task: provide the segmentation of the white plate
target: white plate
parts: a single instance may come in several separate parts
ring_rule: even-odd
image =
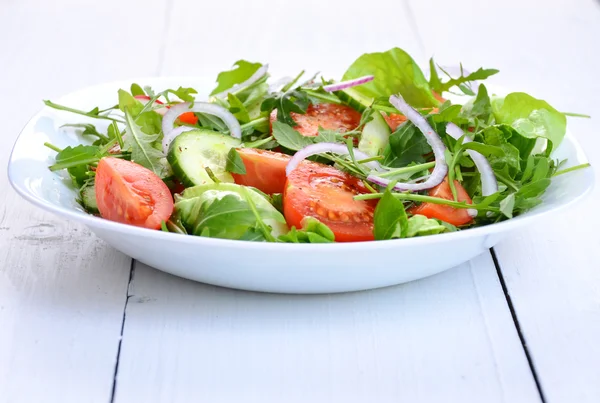
[[[11,184],[21,196],[36,205],[53,213],[86,225],[101,238],[120,251],[142,262],[171,274],[206,283],[247,290],[284,293],[318,293],[354,291],[393,285],[433,275],[462,263],[487,250],[510,232],[526,225],[534,225],[536,219],[543,216],[552,219],[557,210],[576,202],[589,192],[594,182],[592,169],[587,169],[556,177],[543,198],[545,203],[519,217],[497,224],[458,232],[410,239],[344,244],[275,244],[225,240],[172,234],[129,226],[94,217],[85,213],[75,200],[75,192],[68,179],[47,169],[56,153],[42,145],[47,141],[61,147],[78,144],[80,140],[73,130],[60,128],[62,124],[86,121],[84,117],[58,111],[45,107],[25,126],[15,145],[9,162],[8,173]],[[89,110],[96,106],[104,107],[115,104],[118,88],[128,89],[131,81],[150,86],[157,90],[190,85],[206,95],[213,85],[213,80],[185,78],[152,78],[105,84],[87,88],[70,94],[56,101],[80,109]],[[587,162],[581,148],[569,134],[554,156],[561,159],[568,158],[567,167]],[[88,119],[103,129],[103,121]]]

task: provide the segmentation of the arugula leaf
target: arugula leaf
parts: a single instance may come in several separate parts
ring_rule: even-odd
[[[66,147],[56,155],[54,165],[50,166],[50,170],[54,171],[58,170],[67,169],[74,183],[78,187],[82,187],[89,178],[89,165],[98,162],[101,157],[99,146],[93,146],[79,145],[75,147]]]
[[[98,138],[98,145],[106,144],[110,138],[110,134],[108,137],[103,134],[98,132],[95,126],[91,124],[85,124],[66,124],[60,127],[62,128],[64,127],[79,128],[83,129],[81,136],[94,136]]]
[[[158,140],[159,134],[150,135],[143,132],[140,127],[135,121],[130,113],[129,109],[125,109],[126,135],[123,140],[126,149],[131,151],[131,161],[135,162],[149,169],[161,178],[165,178],[171,175],[170,167],[167,163],[164,154],[152,145]]]
[[[425,216],[417,214],[413,216],[408,219],[408,223],[406,237],[412,237],[430,235],[438,234],[452,230],[449,224],[441,224],[438,220],[434,219],[430,219]]]
[[[512,127],[523,136],[529,138],[543,138],[551,141],[553,148],[558,147],[562,141],[566,133],[566,118],[564,114],[556,110],[546,102],[535,98],[525,93],[518,92],[509,94],[503,98],[496,98],[492,99],[492,110],[497,123],[504,123]]]
[[[306,217],[303,221],[303,227],[300,231],[294,227],[287,233],[278,237],[278,242],[291,243],[334,243],[335,237],[330,228],[315,218],[311,217]]]
[[[260,242],[264,242],[268,240],[265,236],[264,232],[260,229],[252,227],[251,226],[239,239],[240,240],[249,241]]]
[[[49,100],[43,100],[45,105],[54,109],[59,110],[65,111],[89,117],[91,118],[109,120],[124,123],[121,119],[116,118],[106,115],[105,113],[117,108],[117,106],[110,107],[104,110],[101,110],[97,107],[88,112],[65,106],[54,103]]]
[[[462,107],[460,115],[471,119],[474,124],[478,124],[480,123],[474,120],[480,120],[485,123],[489,121],[492,111],[491,101],[486,88],[482,83],[479,87],[478,92],[476,97],[468,102]]]
[[[229,111],[242,123],[246,123],[250,121],[250,117],[248,112],[246,108],[239,98],[232,93],[227,94],[229,105]]]
[[[122,89],[118,89],[118,106],[121,111],[124,112],[128,109],[135,111],[135,115],[138,114],[142,107],[141,103],[137,100],[129,93]]]
[[[384,240],[396,238],[403,238],[407,236],[408,226],[408,218],[403,203],[392,195],[390,191],[386,189],[385,193],[378,203],[374,213],[374,228],[373,232],[376,240]]]
[[[432,94],[430,86],[419,67],[409,54],[399,48],[394,48],[385,52],[369,53],[363,54],[350,66],[343,76],[342,80],[348,80],[367,75],[374,75],[374,80],[352,89],[358,94],[371,100],[380,97],[387,97],[391,95],[400,93],[408,103],[415,107],[436,107],[439,103]]]
[[[291,150],[297,151],[309,145],[313,144],[313,140],[309,137],[306,137],[302,135],[287,124],[277,121],[272,123],[273,131],[273,135],[276,141],[282,146]]]
[[[192,94],[197,94],[197,92],[194,88],[188,87],[182,87],[180,86],[177,90],[169,89],[164,92],[166,97],[166,93],[170,93],[176,96],[183,101],[188,102],[194,102],[195,98]]]
[[[309,99],[307,94],[303,91],[297,90],[274,94],[264,99],[260,108],[261,112],[266,112],[270,113],[273,109],[277,109],[277,120],[280,122],[285,123],[291,126],[296,126],[297,124],[290,115],[292,112],[300,114],[305,114],[309,104]]]
[[[462,70],[462,64],[461,67],[461,75],[457,78],[452,78],[448,73],[438,66],[450,79],[445,83],[440,80],[433,59],[430,59],[431,77],[429,82],[431,89],[439,94],[441,94],[456,86],[464,93],[467,95],[475,95],[469,86],[465,84],[478,80],[484,80],[500,71],[496,69],[486,69],[480,68],[476,71],[465,76]]]
[[[513,217],[513,211],[515,203],[515,195],[516,194],[512,193],[506,197],[502,200],[500,202],[500,212],[506,216],[506,217],[511,218]]]
[[[234,63],[234,68],[228,71],[224,71],[218,74],[217,79],[218,86],[210,93],[210,96],[220,93],[228,89],[232,88],[235,84],[239,84],[245,81],[253,75],[262,65],[261,63],[253,63],[243,60],[239,60]]]
[[[227,155],[226,166],[225,168],[227,172],[239,174],[246,174],[246,170],[245,165],[237,150],[235,148],[231,148]]]

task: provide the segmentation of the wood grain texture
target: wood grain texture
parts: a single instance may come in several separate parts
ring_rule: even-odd
[[[130,21],[162,15],[165,1],[123,2],[114,0],[42,2],[26,1],[0,1],[0,24],[3,30],[0,41],[0,108],[3,117],[0,146],[0,403],[41,402],[59,403],[106,402],[110,400],[131,259],[112,249],[84,228],[45,213],[20,199],[9,186],[5,171],[9,153],[16,136],[29,117],[42,107],[42,99],[51,99],[81,87],[135,75],[154,75],[159,55],[154,42],[160,40],[160,32],[145,33],[148,42],[139,40],[140,32]]]
[[[439,62],[451,65],[461,61],[471,70],[482,65],[499,68],[501,72],[493,81],[510,89],[524,90],[548,101],[560,110],[591,114],[593,119],[569,119],[569,127],[580,142],[593,166],[600,167],[600,141],[597,135],[597,120],[600,116],[597,95],[600,91],[600,84],[595,78],[600,70],[600,58],[594,38],[600,38],[600,3],[592,0],[581,1],[555,0],[544,2],[524,2],[515,0],[491,3],[472,1],[449,2],[429,1],[410,1],[427,53],[435,55]],[[600,348],[597,343],[600,338],[600,240],[596,230],[600,225],[597,210],[600,193],[597,185],[591,196],[572,211],[563,212],[502,242],[496,249],[503,275],[547,402],[600,402]],[[486,19],[481,15],[494,15]],[[461,24],[457,20],[469,22]]]
[[[137,263],[130,293],[117,383],[116,402],[182,402],[186,401],[229,402],[233,401],[256,402],[422,402],[445,401],[476,402],[537,402],[539,398],[489,255],[485,254],[444,274],[400,286],[366,292],[315,296],[280,295],[243,292],[194,283],[162,273]]]

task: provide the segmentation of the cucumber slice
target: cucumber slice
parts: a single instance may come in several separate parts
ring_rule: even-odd
[[[372,99],[364,96],[355,91],[352,87],[344,90],[334,92],[342,102],[360,112],[364,112],[366,108],[370,107],[373,101]]]
[[[381,155],[386,146],[389,144],[389,138],[391,131],[386,121],[378,111],[374,111],[373,115],[373,119],[364,126],[358,148],[359,150],[364,152],[370,156],[374,156]]]
[[[93,214],[99,214],[98,206],[96,201],[96,197],[95,184],[86,185],[80,190],[81,202],[82,205],[87,212]]]
[[[223,182],[234,182],[233,178],[230,173],[225,171],[227,155],[231,148],[239,147],[241,143],[238,139],[209,130],[205,129],[199,129],[183,133],[175,138],[170,147],[168,152],[167,159],[171,166],[176,177],[186,186],[193,186],[213,183],[206,171],[206,167],[210,168],[216,177]]]

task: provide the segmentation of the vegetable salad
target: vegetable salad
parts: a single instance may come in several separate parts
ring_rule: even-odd
[[[271,78],[266,64],[237,61],[232,69],[218,74],[216,86],[207,99],[198,99],[195,88],[158,89],[133,83],[129,89],[119,89],[114,106],[99,106],[88,112],[45,100],[46,106],[94,119],[66,125],[79,131],[84,140],[80,146],[62,148],[45,143],[57,153],[51,171],[66,170],[78,191],[80,204],[87,212],[113,221],[152,229],[198,236],[260,242],[319,243],[381,240],[413,237],[457,231],[507,220],[542,203],[542,196],[554,177],[586,166],[560,170],[563,162],[550,158],[565,136],[567,115],[526,93],[518,92],[499,97],[491,94],[481,82],[499,71],[481,68],[471,73],[462,69],[453,76],[430,59],[429,80],[408,53],[396,48],[384,52],[364,54],[351,64],[339,82],[301,72],[293,77]]]

